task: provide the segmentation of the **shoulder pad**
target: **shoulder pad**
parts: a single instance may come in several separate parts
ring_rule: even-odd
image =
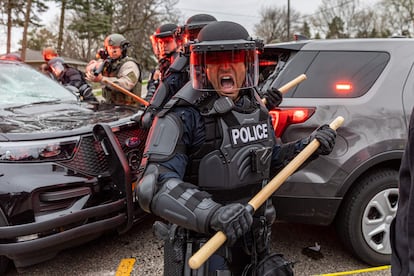
[[[179,55],[170,66],[168,70],[171,72],[185,72],[189,64],[189,58],[183,55]]]
[[[204,100],[211,97],[211,95],[217,95],[217,92],[207,92],[196,90],[192,87],[191,81],[189,81],[164,105],[163,109],[158,114],[159,117],[162,117],[169,112],[170,109],[175,106],[193,106],[198,108]]]
[[[161,118],[157,117],[155,119],[150,134],[147,139],[148,142],[147,147],[147,152],[149,156],[149,161],[165,161],[169,160],[172,156],[176,148],[178,139],[182,136],[183,128],[181,122],[174,113],[167,113],[169,114]]]
[[[165,101],[169,93],[169,88],[164,82],[160,82],[151,99],[151,103],[150,101],[151,106],[153,106],[157,108],[160,108]]]
[[[205,98],[211,95],[207,92],[197,90],[192,87],[192,85],[191,81],[189,81],[175,94],[173,98],[177,98],[190,104],[191,105],[196,105]]]

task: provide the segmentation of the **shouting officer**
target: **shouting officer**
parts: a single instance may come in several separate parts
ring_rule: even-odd
[[[306,138],[286,144],[276,144],[270,117],[255,88],[258,77],[256,44],[242,26],[232,22],[220,21],[210,23],[200,31],[197,42],[190,46],[191,79],[164,107],[156,116],[146,146],[141,165],[142,176],[135,190],[137,200],[143,209],[168,221],[169,225],[158,222],[154,225],[156,233],[164,239],[164,275],[218,275],[218,271],[241,276],[244,270],[248,275],[291,275],[292,271],[288,262],[278,268],[271,265],[272,274],[267,269],[269,263],[280,263],[281,256],[269,252],[271,226],[275,219],[275,211],[270,199],[253,214],[244,205],[284,166],[316,137],[321,145],[315,155],[331,153],[335,142],[336,132],[327,125],[323,125]],[[226,233],[227,241],[208,261],[206,265],[193,272],[187,264],[189,258],[216,230]]]
[[[103,55],[107,57],[107,59],[98,61],[94,60],[88,64],[86,72],[86,79],[93,82],[101,82],[105,80],[112,82],[129,91],[138,96],[141,96],[141,72],[137,61],[127,55],[127,50],[130,45],[129,41],[121,34],[114,33],[107,36],[104,41],[104,46],[106,53]],[[118,91],[107,85],[103,85],[102,94],[107,103],[114,104],[139,105],[133,98]]]

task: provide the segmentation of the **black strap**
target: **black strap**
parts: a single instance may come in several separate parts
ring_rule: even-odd
[[[185,206],[191,210],[192,211],[194,211],[201,202],[203,199],[211,197],[212,196],[208,193],[203,191],[197,191],[189,198],[185,204]],[[193,188],[195,187],[190,184],[186,183],[182,183],[182,185],[178,185],[172,189],[169,193],[172,197],[176,199],[180,198],[181,195],[185,193],[185,191],[189,188]]]

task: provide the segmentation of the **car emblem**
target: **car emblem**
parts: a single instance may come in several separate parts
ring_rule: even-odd
[[[133,148],[137,146],[141,143],[141,139],[138,137],[130,137],[125,140],[125,145],[129,148]]]

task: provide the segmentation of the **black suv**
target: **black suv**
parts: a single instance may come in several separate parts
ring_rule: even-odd
[[[18,269],[50,259],[63,249],[89,241],[108,231],[125,232],[143,217],[144,213],[132,200],[132,184],[144,148],[147,131],[138,128],[131,118],[138,110],[128,106],[116,106],[91,102],[81,102],[76,96],[59,84],[33,68],[21,62],[0,60],[0,267],[0,275],[4,275],[8,265],[8,260],[12,260]],[[120,145],[119,155],[124,157],[121,163],[109,156],[111,149],[106,146],[109,140]],[[113,133],[110,139],[104,135],[107,131]]]
[[[311,40],[266,45],[261,58],[263,65],[268,61],[277,61],[274,71],[264,76],[266,80],[260,84],[262,92],[271,87],[279,87],[303,73],[307,75],[307,79],[286,93],[280,107],[271,111],[277,136],[285,143],[306,136],[321,124],[329,123],[338,116],[343,116],[345,120],[343,126],[338,129],[337,143],[331,155],[320,157],[292,175],[279,189],[275,194],[274,199],[279,219],[292,222],[326,225],[335,224],[343,244],[358,258],[371,265],[377,265],[389,263],[391,251],[389,240],[389,226],[396,212],[398,197],[398,173],[407,135],[407,128],[410,115],[414,102],[414,39],[390,38],[380,39]]]

